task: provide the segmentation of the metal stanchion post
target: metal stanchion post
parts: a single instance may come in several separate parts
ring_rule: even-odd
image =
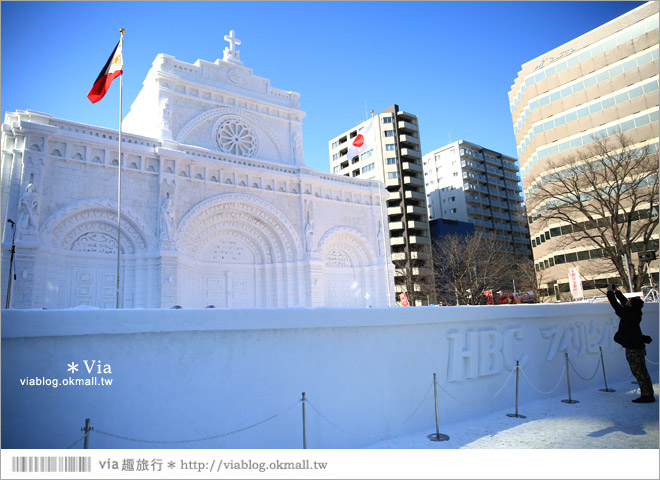
[[[90,420],[88,417],[85,421],[85,426],[80,430],[85,432],[84,439],[84,449],[88,449],[89,443],[89,432],[94,429],[92,428],[94,427],[90,427]]]
[[[604,389],[600,389],[600,391],[607,392],[615,392],[616,390],[608,388],[607,380],[606,375],[605,365],[603,357],[602,347],[599,347],[600,353],[601,363],[603,372],[605,387]]]
[[[570,378],[569,369],[569,364],[568,353],[565,353],[566,363],[567,385],[568,383],[568,394],[569,398],[567,399],[561,400],[561,402],[571,404],[575,403],[579,403],[579,401],[571,399],[571,394]]]
[[[519,361],[516,361],[516,384],[515,407],[515,413],[513,414],[507,414],[508,417],[523,418],[527,418],[527,417],[518,413],[519,388],[519,367],[520,369]]]
[[[307,448],[306,427],[306,401],[305,392],[302,392],[302,413],[303,435],[303,448],[305,449]]]
[[[439,420],[438,411],[437,388],[437,382],[436,373],[434,373],[433,376],[434,387],[435,407],[436,432],[427,436],[431,441],[447,441],[450,437],[447,435],[439,433]]]

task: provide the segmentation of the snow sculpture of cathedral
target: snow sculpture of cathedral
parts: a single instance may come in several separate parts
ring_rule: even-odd
[[[305,167],[302,146],[302,117],[297,93],[277,89],[242,65],[233,30],[222,60],[185,63],[163,53],[157,56],[123,124],[121,157],[122,179],[121,218],[119,236],[117,206],[118,131],[60,119],[30,110],[8,113],[2,126],[2,291],[4,304],[10,282],[11,308],[65,308],[80,305],[115,308],[118,282],[121,308],[218,307],[268,307],[305,306],[353,307],[394,305],[393,269],[388,246],[379,248],[387,194],[377,183],[317,172]],[[11,283],[8,274],[13,229],[9,219],[15,223],[15,258]],[[117,257],[121,259],[117,283]]]

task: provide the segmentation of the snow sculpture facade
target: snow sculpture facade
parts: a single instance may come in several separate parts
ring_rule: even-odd
[[[2,206],[3,238],[2,293],[6,299],[12,234],[10,219],[16,219],[15,279],[11,283],[11,308],[62,308],[82,305],[115,308],[117,288],[117,248],[121,248],[119,299],[122,308],[198,307],[373,306],[393,305],[393,269],[388,248],[382,249],[382,223],[387,195],[378,183],[317,172],[306,167],[302,151],[302,113],[297,94],[276,89],[242,65],[236,45],[241,44],[232,30],[222,60],[189,64],[163,54],[158,55],[123,123],[121,159],[122,177],[121,235],[117,229],[118,132],[60,119],[30,110],[7,113],[2,129]]]

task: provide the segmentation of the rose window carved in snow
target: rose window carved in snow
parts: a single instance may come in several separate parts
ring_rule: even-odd
[[[240,119],[236,117],[224,118],[216,127],[215,132],[215,140],[217,145],[221,151],[231,154],[244,157],[254,157],[258,149],[258,138],[250,126]]]

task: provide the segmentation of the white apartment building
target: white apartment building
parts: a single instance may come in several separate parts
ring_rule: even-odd
[[[382,213],[382,220],[388,227],[393,262],[395,266],[395,286],[398,300],[404,291],[412,305],[426,305],[434,302],[431,244],[424,185],[418,118],[414,115],[401,110],[395,104],[370,119],[338,135],[329,141],[330,168],[333,173],[363,179],[374,179],[384,183],[389,195],[386,212]],[[349,148],[366,129],[370,129],[369,137],[359,154],[348,158]]]
[[[425,186],[427,192],[429,216],[430,220],[441,219],[473,223],[476,232],[481,232],[492,235],[505,242],[517,253],[524,256],[531,256],[529,236],[522,204],[520,181],[516,159],[463,140],[459,140],[437,149],[423,156],[423,166]]]

